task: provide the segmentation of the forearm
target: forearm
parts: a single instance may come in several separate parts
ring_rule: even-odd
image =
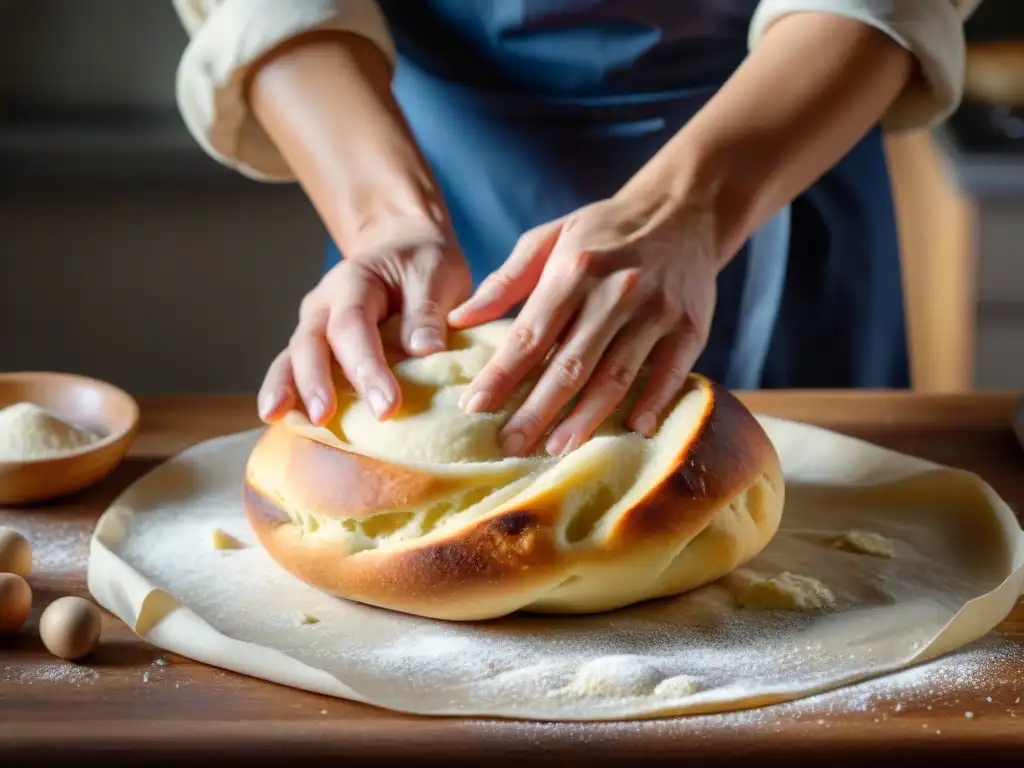
[[[914,56],[884,34],[855,20],[823,14],[792,14],[777,21],[729,81],[626,187],[656,189],[686,205],[706,206],[715,212],[718,223],[719,252],[727,261],[756,229],[831,168],[877,123],[915,73]]]
[[[437,188],[390,90],[390,68],[374,44],[353,34],[332,33],[292,41],[254,68],[247,95],[254,114],[288,163],[343,253],[354,256],[385,244],[399,248],[403,239],[414,245],[443,239],[448,226]]]

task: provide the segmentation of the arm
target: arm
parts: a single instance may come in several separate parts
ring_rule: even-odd
[[[258,181],[299,181],[345,257],[304,297],[288,346],[271,365],[260,392],[260,414],[273,422],[301,402],[314,424],[326,423],[337,405],[332,370],[334,361],[379,418],[389,416],[401,405],[401,392],[385,358],[378,326],[389,314],[401,314],[401,343],[411,356],[443,350],[447,331],[444,315],[470,291],[470,272],[455,242],[444,203],[390,91],[394,50],[381,12],[373,0],[175,0],[175,7],[192,38],[178,68],[177,99],[186,124],[199,144],[218,161]]]
[[[715,97],[623,188],[622,196],[643,190],[665,190],[682,205],[706,205],[715,211],[718,222],[719,257],[728,261],[756,229],[839,161],[865,133],[882,119],[922,72],[913,53],[889,36],[862,21],[825,13],[796,13],[779,17],[766,31],[747,59]]]
[[[178,104],[186,125],[200,146],[218,162],[258,181],[300,181],[336,241],[347,256],[373,247],[379,235],[381,209],[405,218],[409,238],[434,239],[443,217],[434,186],[389,90],[395,51],[383,17],[373,0],[173,0],[174,7],[191,40],[179,64],[176,87]],[[386,207],[379,207],[382,192],[387,192]]]
[[[963,50],[962,27],[953,5],[968,6],[968,0],[763,0],[755,17],[756,43],[746,61],[710,101],[610,200],[600,201],[527,234],[500,270],[450,316],[456,325],[474,325],[497,317],[525,298],[511,337],[467,388],[465,408],[482,401],[490,410],[500,405],[557,339],[564,339],[530,395],[502,429],[504,450],[515,454],[534,446],[574,397],[580,396],[567,417],[547,437],[546,450],[556,454],[580,445],[617,406],[644,365],[651,374],[626,423],[647,435],[681,388],[707,340],[715,302],[715,277],[753,232],[833,166],[880,120],[903,127],[934,119],[957,102],[962,81]]]
[[[381,246],[396,247],[443,241],[447,223],[438,190],[390,91],[391,66],[374,43],[355,35],[329,33],[303,36],[275,50],[253,67],[248,101],[256,117],[298,179],[343,253],[356,258]]]

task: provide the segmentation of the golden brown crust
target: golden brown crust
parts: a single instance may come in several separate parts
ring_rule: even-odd
[[[688,527],[698,524],[701,529],[717,512],[723,501],[732,499],[744,491],[763,472],[767,457],[774,457],[774,449],[761,426],[745,406],[723,387],[703,377],[691,377],[710,393],[700,427],[691,443],[681,444],[675,470],[649,492],[644,501],[624,514],[615,530],[618,540],[626,546],[654,537],[674,537],[683,534]]]
[[[298,506],[323,516],[360,519],[387,509],[395,509],[442,496],[452,491],[452,484],[444,479],[409,467],[338,449],[310,439],[299,438],[283,425],[275,425],[267,430],[261,438],[258,450],[272,454],[282,463],[282,473],[287,479],[290,500]]]
[[[557,492],[525,490],[481,514],[406,540],[351,551],[338,538],[319,534],[305,535],[293,519],[297,511],[318,513],[325,519],[369,520],[375,512],[389,512],[451,493],[456,481],[319,443],[280,426],[270,427],[252,453],[244,492],[248,521],[269,554],[294,576],[331,594],[381,607],[443,619],[466,620],[493,618],[516,610],[577,611],[606,610],[670,592],[675,581],[698,587],[691,563],[686,574],[672,576],[673,564],[688,544],[703,533],[722,511],[751,500],[756,540],[731,547],[706,547],[717,559],[706,566],[710,578],[716,578],[759,552],[775,532],[781,512],[783,487],[777,455],[758,421],[732,394],[703,377],[692,376],[688,385],[703,398],[697,424],[685,430],[661,474],[600,534],[580,543],[565,540],[562,496]],[[267,488],[268,467],[274,469],[276,488]]]

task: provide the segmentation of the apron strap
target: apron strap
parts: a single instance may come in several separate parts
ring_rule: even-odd
[[[736,332],[725,385],[732,389],[758,389],[760,385],[783,295],[787,268],[791,226],[791,207],[787,206],[749,238],[747,249],[747,262],[739,314],[740,321]]]

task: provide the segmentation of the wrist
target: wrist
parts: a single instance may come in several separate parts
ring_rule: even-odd
[[[702,136],[686,127],[682,130],[651,159],[622,189],[619,194],[638,201],[669,219],[694,219],[698,217],[707,222],[714,251],[712,255],[718,269],[723,268],[741,247],[750,234],[756,205],[756,177],[752,167],[743,161],[743,147],[731,146],[729,140],[720,134]]]

